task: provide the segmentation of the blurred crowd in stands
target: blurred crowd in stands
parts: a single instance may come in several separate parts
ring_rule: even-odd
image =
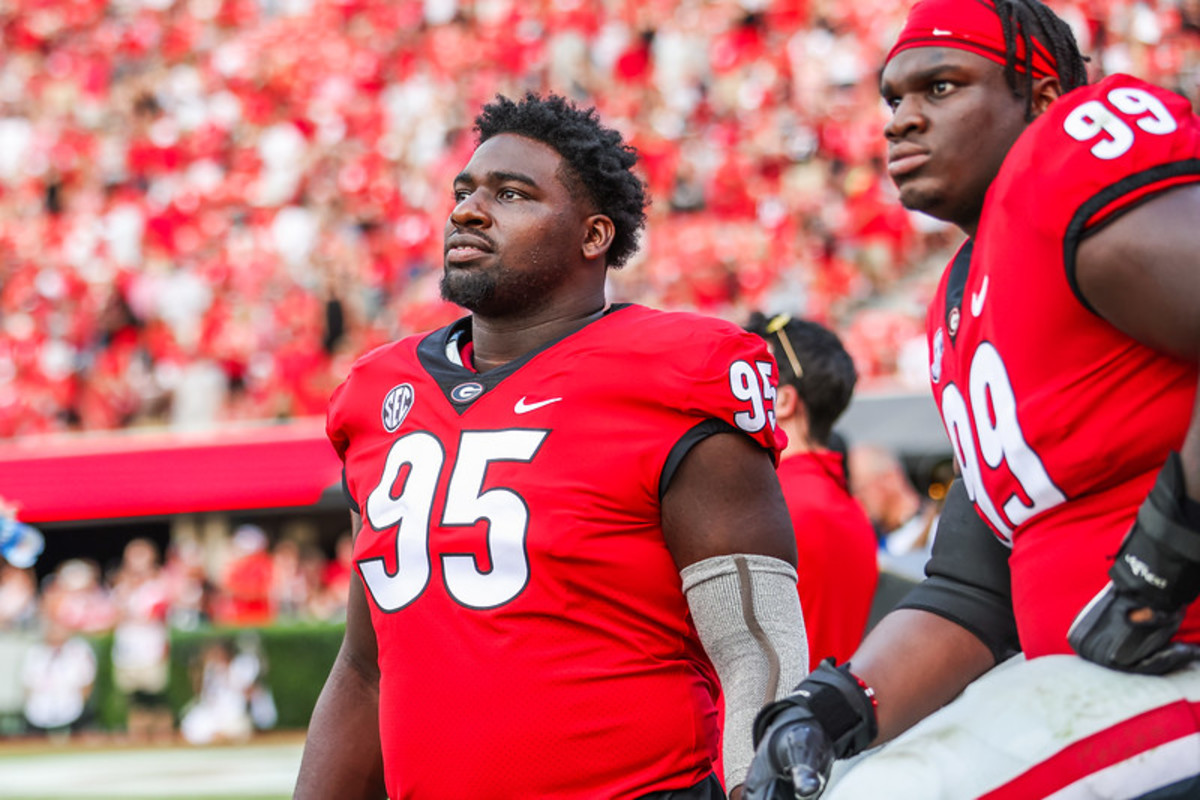
[[[195,630],[203,625],[250,626],[299,621],[337,621],[343,618],[351,571],[351,540],[348,534],[339,539],[335,558],[328,558],[320,549],[283,538],[271,545],[262,529],[254,525],[240,525],[232,535],[226,555],[215,569],[205,562],[201,548],[187,543],[168,547],[164,558],[155,542],[141,538],[127,542],[121,562],[104,566],[87,557],[64,560],[38,583],[34,569],[20,569],[0,560],[0,631],[37,629],[44,626],[59,626],[68,632],[91,635],[112,632],[131,622],[153,622],[184,630]]]
[[[0,722],[0,735],[30,732],[63,735],[94,730],[94,704],[90,702],[101,657],[111,657],[112,682],[127,708],[126,734],[135,741],[165,741],[179,733],[188,743],[203,744],[243,740],[255,730],[272,728],[276,716],[254,627],[290,622],[343,620],[351,570],[351,540],[348,534],[339,539],[334,557],[285,537],[272,544],[263,530],[253,524],[237,527],[219,564],[207,564],[200,546],[171,545],[164,556],[156,543],[143,537],[129,540],[118,563],[102,565],[89,558],[65,559],[39,581],[33,568],[20,569],[0,559]],[[192,666],[194,696],[177,721],[167,701],[171,631],[194,631],[211,626],[236,632],[208,643]],[[111,649],[96,644],[111,633]]]
[[[595,106],[640,149],[654,202],[642,253],[612,279],[612,299],[699,310],[741,322],[750,308],[800,313],[837,329],[857,361],[864,389],[898,386],[922,390],[925,371],[920,319],[936,272],[956,234],[899,209],[881,164],[884,109],[876,94],[876,70],[907,5],[888,0],[290,0],[1,0],[0,16],[0,436],[147,425],[203,426],[226,420],[323,414],[328,393],[357,355],[385,340],[445,323],[459,313],[438,298],[442,224],[451,204],[450,180],[470,151],[473,112],[496,94],[550,89]],[[1196,98],[1200,95],[1200,0],[1055,0],[1099,72],[1130,71]]]

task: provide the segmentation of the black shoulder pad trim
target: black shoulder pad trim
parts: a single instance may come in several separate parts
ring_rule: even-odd
[[[896,607],[926,611],[953,622],[976,636],[991,652],[997,664],[1020,651],[1020,643],[1010,602],[977,587],[936,576],[927,579],[912,590]]]
[[[361,514],[361,511],[352,494],[349,487],[345,469],[343,467],[341,479],[342,492],[348,506],[353,512]]]
[[[712,435],[722,433],[736,433],[740,435],[748,435],[728,422],[714,418],[710,418],[695,425],[682,436],[672,448],[665,462],[660,476],[659,487],[659,498],[664,497],[677,470],[687,453],[699,442]]]
[[[1076,255],[1080,243],[1084,238],[1138,205],[1155,197],[1157,193],[1149,194],[1124,208],[1095,228],[1085,230],[1088,220],[1102,209],[1121,197],[1155,183],[1181,177],[1196,176],[1200,181],[1200,159],[1186,159],[1164,163],[1126,177],[1107,187],[1082,204],[1073,216],[1064,234],[1063,243],[1063,262],[1070,289],[1084,307],[1094,314],[1098,313],[1083,295],[1078,284],[1076,272]],[[1167,190],[1183,184],[1173,183],[1163,188]]]
[[[916,587],[898,604],[896,608],[914,608],[936,614],[958,624],[978,637],[992,652],[998,663],[1020,650],[1012,607],[1008,557],[1011,551],[996,536],[975,510],[960,479],[956,479],[950,487],[938,524],[931,556],[925,568],[927,579]]]

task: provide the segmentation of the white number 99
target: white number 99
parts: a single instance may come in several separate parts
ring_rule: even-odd
[[[1063,122],[1065,132],[1073,138],[1081,142],[1087,142],[1102,134],[1107,137],[1094,144],[1090,151],[1096,157],[1105,160],[1115,159],[1129,150],[1134,141],[1134,130],[1111,109],[1099,100],[1090,100],[1073,109]],[[1127,87],[1122,87],[1110,91],[1106,98],[1116,110],[1129,117],[1136,117],[1136,125],[1145,132],[1157,135],[1165,135],[1177,130],[1176,122],[1162,102],[1145,90]]]
[[[1139,128],[1151,134],[1163,135],[1175,131],[1177,127],[1176,122],[1162,102],[1144,90],[1132,88],[1118,88],[1109,93],[1108,99],[1118,110],[1129,116],[1137,116],[1149,112],[1153,117],[1140,117],[1136,122]]]
[[[1091,153],[1098,158],[1108,160],[1116,158],[1128,151],[1134,140],[1133,130],[1100,101],[1092,100],[1082,104],[1073,110],[1064,121],[1064,130],[1075,139],[1082,142],[1088,141],[1103,133],[1110,137],[1097,142],[1091,149]]]

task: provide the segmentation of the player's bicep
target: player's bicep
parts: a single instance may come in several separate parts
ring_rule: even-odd
[[[1079,292],[1093,309],[1121,331],[1150,346],[1192,361],[1200,360],[1200,315],[1196,311],[1196,298],[1200,297],[1200,269],[1197,262],[1200,251],[1200,184],[1194,183],[1160,193],[1087,235],[1077,247],[1074,269]]]
[[[664,538],[679,568],[713,556],[746,553],[771,556],[796,565],[796,545],[790,519],[770,453],[745,434],[732,432],[709,435],[691,446],[673,472],[662,498],[662,515]]]

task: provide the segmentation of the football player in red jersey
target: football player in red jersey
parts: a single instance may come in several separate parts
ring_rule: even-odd
[[[327,426],[353,507],[355,568],[344,643],[313,715],[295,793],[296,798],[724,798],[723,782],[737,795],[752,754],[751,724],[762,704],[782,696],[806,672],[807,656],[796,583],[794,534],[773,467],[785,438],[774,429],[775,364],[761,339],[721,320],[605,302],[605,274],[635,252],[647,205],[633,150],[594,113],[558,96],[495,99],[476,118],[479,145],[453,184],[455,205],[445,226],[444,296],[473,312],[447,328],[388,344],[362,357],[331,399]],[[727,733],[722,755],[715,702],[723,691]]]
[[[1200,349],[1200,122],[1185,99],[1128,76],[1113,75],[1088,86],[1085,65],[1067,25],[1037,0],[922,0],[914,6],[881,74],[881,92],[893,115],[886,128],[888,168],[905,206],[953,223],[969,236],[946,271],[928,314],[930,379],[961,473],[948,497],[924,582],[870,633],[846,666],[824,665],[759,717],[747,798],[818,796],[832,761],[900,737],[843,768],[829,798],[1192,798],[1200,796],[1200,501],[1200,413],[1196,407]]]

